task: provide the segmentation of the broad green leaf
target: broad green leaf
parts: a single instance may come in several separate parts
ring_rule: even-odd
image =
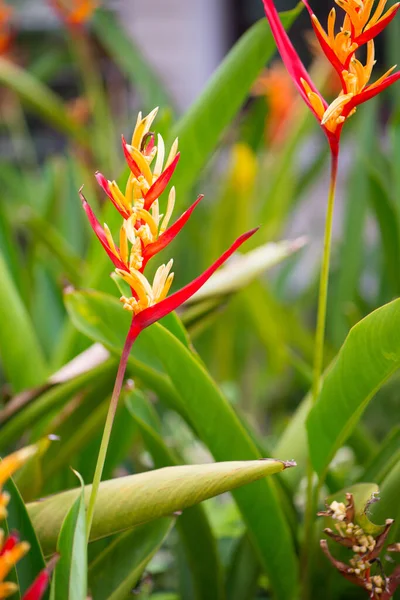
[[[216,70],[204,90],[192,106],[178,122],[173,130],[172,137],[178,136],[182,154],[178,169],[176,182],[179,198],[190,188],[215,149],[225,128],[230,124],[243,104],[255,80],[275,51],[275,44],[267,20],[262,19],[250,28],[235,45]],[[296,9],[280,14],[285,27],[289,27],[301,11],[301,3]]]
[[[10,494],[10,501],[8,507],[8,516],[5,522],[7,531],[18,531],[20,535],[21,541],[27,541],[30,545],[30,549],[27,555],[19,561],[13,570],[12,575],[8,579],[13,579],[19,584],[20,592],[17,596],[19,600],[22,595],[30,586],[41,570],[45,568],[45,563],[41,548],[25,505],[16,487],[11,478],[4,484],[4,490]],[[45,598],[49,597],[46,594]]]
[[[276,460],[253,460],[173,467],[169,467],[149,472],[118,478],[101,483],[98,496],[91,534],[91,540],[98,539],[159,518],[187,508],[204,500],[281,471],[292,465]],[[28,510],[45,554],[55,551],[57,538],[66,514],[79,495],[81,490],[73,489],[28,505]],[[85,499],[87,503],[91,490],[91,486],[85,486]]]
[[[55,569],[54,573],[51,593],[53,598],[59,600],[86,600],[87,592],[87,553],[85,508],[84,497],[84,486],[83,481],[78,473],[75,473],[80,480],[81,486],[81,492],[69,510],[62,524],[57,543],[57,551],[60,557]]]
[[[178,393],[174,409],[178,411],[196,431],[200,438],[208,447],[216,460],[246,459],[251,460],[261,457],[260,453],[231,407],[195,356],[176,338],[161,325],[156,324],[141,333],[152,346],[153,354],[158,354]],[[297,560],[295,556],[293,542],[289,526],[285,518],[284,513],[275,484],[266,480],[253,485],[253,489],[239,491],[234,494],[250,532],[250,536],[277,595],[285,598],[292,594],[296,583]],[[101,319],[95,311],[97,304],[91,305],[92,293],[81,294],[75,298],[78,303],[80,297],[84,298],[84,309],[81,313],[78,325],[84,332],[91,328],[93,319],[101,323]],[[115,329],[118,325],[117,307],[114,306],[115,316],[113,322]],[[270,544],[271,537],[280,540],[278,547]],[[113,304],[113,299],[103,294],[103,301]],[[112,334],[114,340],[118,336],[114,330]],[[89,335],[99,335],[94,330]]]
[[[91,23],[99,40],[115,63],[138,91],[141,97],[143,110],[149,112],[156,106],[164,107],[172,107],[171,98],[163,86],[159,78],[141,54],[140,50],[135,44],[131,37],[126,33],[113,12],[98,8],[93,16]]]
[[[160,356],[166,369],[178,391],[183,399],[191,421],[195,423],[197,432],[200,438],[207,446],[216,460],[247,459],[260,458],[259,452],[234,411],[206,371],[195,357],[166,330],[158,324],[148,330],[153,337],[154,349]],[[273,589],[277,597],[287,598],[293,594],[296,583],[297,562],[290,530],[275,484],[264,480],[248,489],[240,490],[233,494],[248,528],[250,537],[269,577]],[[280,539],[279,546],[271,545],[271,539]],[[284,565],[285,576],[282,571]]]
[[[121,303],[115,298],[109,295],[93,291],[79,292],[74,291],[66,294],[65,299],[66,307],[73,323],[77,329],[93,340],[105,345],[110,351],[119,355],[122,349],[130,324],[130,315],[122,309]],[[138,339],[134,346],[129,362],[130,373],[143,381],[146,386],[155,391],[162,401],[182,414],[187,414],[184,405],[167,377],[158,370],[163,367],[152,347],[152,342],[146,329]],[[161,321],[186,345],[188,344],[187,336],[176,315],[171,314]]]
[[[400,256],[400,225],[398,209],[393,198],[393,194],[390,183],[382,172],[373,164],[371,159],[368,173],[370,192],[369,197],[379,228],[383,254],[384,270],[384,274],[388,279],[393,290],[397,296],[400,292],[400,277],[398,267]]]
[[[5,58],[0,58],[0,83],[9,88],[18,95],[22,102],[28,106],[56,129],[82,144],[88,145],[88,138],[83,128],[70,117],[61,99],[56,95],[47,87],[27,71]]]
[[[400,426],[396,425],[389,433],[386,438],[382,441],[378,451],[367,464],[364,471],[359,477],[359,481],[373,481],[380,485],[390,472],[400,460]]]
[[[31,322],[30,318],[7,269],[4,259],[0,255],[0,311],[1,317],[0,340],[0,352],[1,362],[13,390],[17,392],[29,387],[43,383],[46,377],[46,366],[42,351]]]
[[[89,579],[89,586],[91,593],[96,600],[126,600],[138,582],[146,566],[168,535],[175,522],[174,518],[163,518],[138,526],[116,538],[95,560],[90,566],[88,575]]]
[[[196,600],[215,600],[223,598],[222,583],[222,571],[215,541],[210,525],[203,507],[199,505],[190,508],[183,512],[177,522],[177,528],[185,548],[186,557],[193,577],[194,592]],[[179,459],[166,445],[158,431],[160,427],[157,415],[153,407],[139,391],[135,390],[131,395],[127,397],[125,402],[130,414],[138,425],[146,447],[152,457],[156,468],[160,468],[179,464]]]
[[[325,475],[331,460],[353,430],[368,403],[377,391],[400,366],[400,300],[396,300],[373,312],[360,322],[351,330],[340,351],[336,360],[324,380],[317,404],[311,409],[307,422],[308,440],[313,467],[322,479]]]

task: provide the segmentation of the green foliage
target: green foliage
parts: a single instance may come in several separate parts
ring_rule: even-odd
[[[287,467],[284,462],[271,459],[263,461],[243,461],[198,465],[190,465],[171,467],[102,482],[99,493],[91,535],[92,540],[103,538],[126,529],[182,510],[206,499],[281,471]],[[54,552],[58,535],[67,512],[79,496],[80,490],[71,490],[28,505],[29,514],[32,519],[43,549],[46,554]],[[90,486],[85,486],[85,499],[90,495]]]
[[[387,545],[400,541],[400,437],[398,420],[400,211],[398,87],[391,88],[391,104],[378,98],[359,109],[346,125],[341,152],[336,236],[332,255],[324,360],[325,373],[317,403],[311,407],[311,386],[328,149],[308,108],[296,101],[285,116],[286,132],[278,142],[270,136],[271,119],[280,118],[267,96],[254,97],[254,83],[276,51],[266,19],[253,24],[229,51],[188,111],[178,114],[168,89],[112,11],[103,7],[94,13],[89,27],[66,29],[63,36],[45,32],[23,47],[24,68],[7,57],[0,58],[0,82],[6,89],[0,110],[1,161],[0,166],[0,443],[1,455],[53,433],[60,439],[34,457],[4,487],[11,497],[3,527],[6,532],[16,529],[32,548],[6,578],[19,583],[19,600],[45,565],[43,555],[60,554],[46,598],[124,600],[133,592],[142,600],[255,600],[259,598],[363,598],[330,566],[317,545],[324,526],[315,516],[326,500],[345,502],[347,493],[355,494],[355,522],[372,535],[379,535],[387,518],[395,518],[382,554],[385,574],[394,568],[386,558]],[[199,188],[206,196],[166,252],[165,262],[174,257],[175,291],[197,276],[245,230],[260,225],[259,232],[182,307],[140,334],[130,354],[105,463],[88,546],[85,514],[120,355],[132,317],[123,309],[110,274],[112,264],[87,223],[77,192],[81,185],[101,224],[106,221],[117,241],[118,213],[99,190],[92,175],[98,169],[124,189],[127,177],[118,138],[134,129],[131,96],[145,114],[159,104],[159,116],[152,128],[170,142],[178,135],[181,158],[171,183],[177,187],[177,208],[185,210]],[[309,68],[317,87],[328,87],[332,74],[318,57]],[[392,21],[387,50],[393,64],[398,60],[398,20]],[[286,28],[291,26],[303,6],[280,15]],[[315,490],[305,490],[310,464],[319,478]],[[150,275],[164,261],[149,263]],[[64,99],[63,85],[75,82]],[[160,196],[160,212],[165,214],[166,200]],[[368,504],[379,489],[380,502]],[[82,475],[81,488],[71,467]]]
[[[51,598],[63,600],[85,600],[87,596],[87,588],[86,527],[84,493],[84,487],[83,480],[79,477],[82,488],[81,493],[69,510],[61,527],[57,543],[57,552],[60,556],[54,572],[51,593]]]

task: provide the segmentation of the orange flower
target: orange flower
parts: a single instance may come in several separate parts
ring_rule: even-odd
[[[77,27],[75,26],[80,26],[89,20],[97,7],[99,3],[97,0],[49,0],[50,3],[54,8],[63,22],[68,26]]]
[[[253,91],[257,95],[264,95],[268,103],[269,111],[266,126],[266,138],[269,143],[280,143],[286,136],[286,134],[295,103],[297,97],[295,87],[284,65],[280,62],[275,62],[271,67],[260,76],[255,85]]]
[[[0,1],[0,55],[4,55],[9,49],[13,38],[11,23],[11,19],[14,11],[12,7],[6,4],[1,0]]]

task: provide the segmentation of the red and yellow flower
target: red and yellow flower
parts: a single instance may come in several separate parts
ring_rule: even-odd
[[[310,14],[313,27],[322,50],[338,74],[342,85],[342,90],[336,99],[329,105],[314,85],[292,44],[282,25],[275,7],[273,0],[263,0],[265,11],[280,53],[284,63],[307,105],[317,118],[329,141],[333,152],[337,153],[342,128],[347,118],[353,115],[359,105],[377,95],[400,78],[400,72],[393,73],[395,66],[390,69],[373,83],[370,83],[375,62],[374,39],[393,19],[400,7],[400,3],[395,4],[385,12],[387,0],[379,0],[374,8],[374,0],[335,0],[336,4],[344,11],[343,23],[337,32],[336,27],[336,9],[332,9],[328,18],[327,31],[322,27],[312,10],[308,0],[302,0]],[[357,50],[367,44],[367,57],[364,65],[356,56]]]
[[[173,263],[172,259],[158,268],[151,283],[143,273],[148,261],[167,246],[176,236],[188,220],[202,197],[201,195],[173,224],[169,226],[175,203],[175,187],[169,190],[165,211],[161,215],[160,197],[166,189],[179,161],[178,140],[174,141],[167,155],[163,137],[158,134],[157,139],[150,129],[157,113],[157,108],[144,117],[139,114],[130,145],[122,137],[122,145],[126,161],[130,169],[130,174],[123,193],[115,181],[109,180],[100,173],[96,173],[96,179],[124,220],[120,228],[118,246],[115,242],[107,225],[101,226],[82,193],[80,192],[82,202],[92,227],[115,267],[115,274],[130,286],[131,296],[122,295],[121,300],[125,309],[133,313],[132,330],[137,334],[143,329],[177,308],[191,296],[204,284],[220,265],[228,259],[242,243],[253,234],[255,229],[241,236],[209,269],[182,289],[168,297],[174,275],[171,271]]]

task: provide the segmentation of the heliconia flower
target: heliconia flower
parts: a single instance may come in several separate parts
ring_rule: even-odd
[[[394,66],[375,82],[371,84],[370,80],[375,62],[374,38],[394,17],[400,7],[400,3],[396,4],[383,15],[387,0],[379,0],[375,12],[372,11],[375,0],[334,0],[345,12],[343,24],[339,32],[335,34],[336,12],[334,8],[329,15],[327,33],[322,27],[313,12],[307,0],[302,0],[311,16],[312,23],[322,50],[337,72],[341,80],[342,90],[337,98],[329,105],[314,85],[292,44],[281,22],[273,0],[263,0],[266,15],[283,61],[304,100],[318,120],[327,137],[333,153],[337,154],[343,124],[355,111],[358,106],[381,92],[400,78],[400,71],[393,74]],[[358,48],[367,43],[367,57],[365,66],[354,56]]]
[[[49,0],[50,3],[56,11],[61,19],[67,26],[78,27],[82,25],[89,20],[97,7],[99,3],[97,0]]]
[[[132,330],[138,332],[177,308],[198,290],[221,264],[231,256],[233,252],[253,234],[255,230],[241,236],[212,266],[196,279],[179,291],[167,297],[175,275],[171,272],[173,263],[172,259],[158,268],[151,283],[143,273],[149,260],[168,246],[186,223],[203,196],[201,196],[179,217],[173,225],[169,225],[175,203],[175,187],[171,188],[167,197],[165,214],[160,213],[159,199],[169,182],[179,158],[177,139],[173,144],[166,161],[164,141],[159,134],[155,145],[155,135],[149,131],[157,112],[157,108],[143,118],[140,112],[130,145],[123,140],[124,153],[131,171],[124,195],[114,181],[107,180],[101,173],[96,173],[96,180],[122,216],[118,245],[114,241],[111,232],[106,224],[102,227],[80,190],[80,197],[91,226],[115,267],[115,275],[129,285],[131,292],[131,297],[123,295],[121,301],[125,309],[133,313]]]

